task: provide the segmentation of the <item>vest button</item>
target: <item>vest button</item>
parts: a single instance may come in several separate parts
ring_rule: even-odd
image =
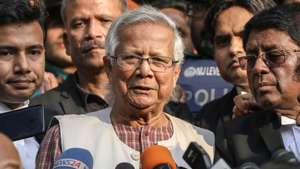
[[[140,158],[140,154],[135,152],[133,152],[132,154],[131,152],[131,157],[134,161],[138,161]]]

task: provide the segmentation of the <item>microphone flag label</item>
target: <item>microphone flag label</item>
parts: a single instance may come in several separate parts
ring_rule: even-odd
[[[68,158],[70,159],[63,159],[57,160],[54,164],[54,165],[53,169],[58,169],[68,167],[72,169],[89,169],[87,165],[81,161],[74,159]]]

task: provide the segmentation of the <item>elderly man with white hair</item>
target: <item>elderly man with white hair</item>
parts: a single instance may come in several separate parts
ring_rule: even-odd
[[[57,125],[53,126],[48,132],[42,144],[38,160],[38,164],[39,168],[48,169],[52,168],[55,159],[64,151],[70,148],[75,147],[83,148],[89,150],[95,159],[94,168],[104,168],[111,169],[123,162],[127,162],[131,164],[136,168],[140,168],[140,155],[146,148],[157,144],[167,147],[178,166],[189,168],[182,158],[183,154],[191,141],[195,141],[202,146],[212,160],[214,156],[214,135],[208,131],[194,126],[182,120],[167,114],[163,111],[163,107],[167,103],[176,84],[180,71],[180,64],[183,59],[183,53],[184,47],[180,36],[173,21],[160,12],[148,6],[144,6],[137,10],[128,12],[124,14],[113,23],[107,35],[106,42],[106,57],[104,58],[105,66],[111,85],[112,92],[114,96],[114,102],[111,108],[105,109],[91,114],[81,115],[56,116]],[[53,151],[53,147],[58,148]]]

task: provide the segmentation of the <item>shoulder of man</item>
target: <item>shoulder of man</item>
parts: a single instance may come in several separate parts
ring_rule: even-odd
[[[201,127],[211,129],[209,130],[214,130],[216,126],[218,124],[218,120],[221,118],[221,114],[223,116],[228,116],[230,117],[227,117],[231,119],[233,106],[234,106],[233,99],[236,94],[236,92],[234,88],[233,90],[228,93],[227,94],[204,105],[201,110],[197,113],[196,119],[197,123],[196,124]]]
[[[30,105],[36,105],[40,104],[49,105],[53,105],[54,103],[58,103],[64,97],[69,97],[71,92],[74,90],[75,85],[71,78],[67,78],[66,80],[62,82],[59,86],[55,88],[50,90],[39,96],[33,97],[30,101]]]

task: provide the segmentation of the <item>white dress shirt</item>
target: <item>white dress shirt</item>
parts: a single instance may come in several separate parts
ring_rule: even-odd
[[[284,145],[286,150],[289,151],[293,152],[297,159],[300,160],[300,127],[296,125],[296,121],[292,119],[282,116],[281,117],[281,123],[282,125],[280,129],[281,135],[282,136]]]
[[[17,149],[23,165],[24,169],[35,169],[35,162],[37,153],[39,148],[39,144],[38,143],[34,138],[35,137],[32,137],[28,138],[20,140],[14,142],[14,144]],[[0,102],[0,113],[4,113],[8,111],[13,111],[4,104]],[[19,109],[27,107],[28,107],[29,101],[28,101],[24,103],[24,106],[22,106],[16,109]]]

